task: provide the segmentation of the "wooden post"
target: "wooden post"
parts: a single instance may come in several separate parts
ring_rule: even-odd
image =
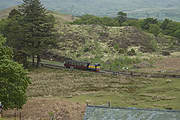
[[[88,103],[89,102],[86,102],[86,106],[89,106]]]
[[[18,119],[22,120],[21,117],[22,119],[22,115],[20,110],[20,115],[19,116],[20,118]]]
[[[110,100],[108,103],[108,107],[111,107]]]
[[[2,113],[3,109],[1,102],[0,103],[0,119],[2,117]]]
[[[17,109],[16,107],[14,115],[15,119],[16,120],[17,113]]]

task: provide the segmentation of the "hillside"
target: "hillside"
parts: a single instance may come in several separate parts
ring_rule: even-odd
[[[0,19],[7,18],[9,14],[9,12],[15,8],[18,8],[16,6],[14,7],[7,8],[3,10],[0,10]]]
[[[60,34],[59,42],[58,43],[58,47],[50,50],[48,51],[56,56],[55,61],[57,56],[66,56],[66,57],[78,60],[85,60],[93,62],[98,62],[102,64],[107,65],[106,63],[113,63],[118,60],[127,55],[126,53],[133,48],[137,53],[141,54],[144,52],[150,52],[150,53],[158,48],[159,50],[164,49],[171,47],[176,40],[172,37],[166,36],[155,37],[155,36],[149,33],[144,32],[134,27],[129,26],[119,27],[109,27],[94,25],[79,25],[61,24],[57,24],[57,28]],[[135,56],[133,59],[134,62],[138,61]],[[159,43],[157,46],[157,42]],[[47,58],[48,56],[44,57]],[[121,64],[120,67],[122,67]]]
[[[62,14],[62,13],[49,10],[49,12],[48,10],[49,14],[51,14],[56,18],[57,22],[61,23],[70,22],[71,22],[75,19],[77,18],[75,17],[74,17],[71,15],[66,14]],[[11,10],[16,9],[17,9],[17,6],[12,6],[14,7],[5,8],[7,9],[0,10],[0,19],[7,18]]]
[[[101,16],[115,16],[118,11],[122,11],[127,12],[129,17],[139,18],[150,17],[156,17],[160,19],[169,18],[178,21],[180,21],[180,4],[179,0],[150,0],[152,1],[146,0],[112,0],[114,1],[108,0],[59,0],[41,0],[44,5],[50,10],[60,11],[60,12],[77,16],[85,14],[91,14]],[[8,8],[10,6],[20,4],[19,0],[13,1],[11,0],[7,0],[2,2],[1,3],[0,9]]]
[[[152,52],[157,49],[161,50],[165,50],[169,48],[174,48],[174,44],[178,40],[172,37],[163,35],[156,37],[153,34],[147,33],[141,30],[131,26],[115,27],[111,27],[95,25],[77,25],[67,24],[77,18],[70,15],[62,14],[58,12],[52,11],[47,11],[54,16],[56,20],[56,24],[55,26],[58,31],[60,36],[58,40],[58,47],[48,50],[48,52],[42,57],[46,59],[62,60],[61,57],[71,58],[77,60],[88,61],[93,63],[97,62],[102,64],[104,68],[110,67],[108,63],[114,63],[118,62],[119,65],[115,65],[116,69],[119,69],[128,64],[135,63],[140,61],[138,57],[130,58],[132,57],[124,58],[125,55],[126,57],[128,52],[133,48],[137,54],[141,54],[145,52]],[[12,7],[0,12],[0,18],[4,18],[8,16],[8,13],[15,7]],[[119,64],[118,60],[124,61],[125,63]],[[126,61],[130,61],[127,64]]]
[[[98,57],[93,55],[101,55],[107,58],[101,58],[105,60],[110,57],[113,58],[119,54],[121,52],[119,48],[126,49],[131,46],[140,46],[143,50],[143,46],[147,50],[151,51],[150,44],[151,40],[153,40],[150,35],[147,34],[141,31],[140,31],[134,27],[127,27],[129,26],[123,27],[105,27],[94,25],[59,25],[58,27],[61,38],[59,40],[59,44],[58,49],[59,49],[58,53],[63,56],[67,56],[72,58],[76,58],[78,55],[78,58],[84,58],[88,57],[89,58],[93,58]]]
[[[1,0],[0,3],[0,10],[6,9],[16,5],[20,4],[20,0]]]

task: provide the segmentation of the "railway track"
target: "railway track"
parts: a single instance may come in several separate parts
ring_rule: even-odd
[[[165,74],[155,73],[146,73],[142,72],[126,71],[118,71],[118,72],[107,70],[102,70],[98,73],[110,74],[115,75],[122,75],[136,77],[141,77],[156,78],[180,78],[180,75],[172,74],[167,74],[163,73]],[[41,63],[41,66],[55,69],[68,69],[64,67],[65,66],[59,65],[49,64],[45,63]]]

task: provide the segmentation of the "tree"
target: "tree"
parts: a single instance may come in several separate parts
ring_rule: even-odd
[[[9,14],[8,18],[18,17],[22,15],[21,14],[18,10],[15,9],[11,10],[11,12]]]
[[[153,18],[148,18],[144,19],[144,20],[141,25],[142,28],[146,30],[149,30],[151,24],[158,24],[158,20]]]
[[[180,23],[179,22],[175,22],[170,20],[163,20],[165,21],[161,24],[161,29],[162,27],[163,31],[164,34],[172,36],[177,37],[177,33],[174,32],[178,32],[176,31],[180,29]]]
[[[162,22],[161,26],[160,26],[162,30],[163,30],[167,29],[168,25],[168,24],[172,22],[172,20],[166,19]]]
[[[120,25],[127,20],[127,13],[121,12],[122,11],[118,12],[117,17],[118,20]]]
[[[156,24],[150,24],[149,31],[151,33],[155,35],[156,36],[158,36],[161,31],[160,27]]]
[[[49,16],[46,10],[41,3],[40,0],[23,0],[24,3],[20,6],[19,10],[21,13],[23,17],[24,40],[26,44],[24,49],[26,49],[28,55],[32,56],[32,60],[34,63],[34,59],[36,55],[37,57],[37,62],[36,66],[38,67],[40,63],[41,55],[44,52],[55,45],[56,45],[56,35],[57,37],[56,31],[54,28],[55,20],[53,16]]]
[[[175,31],[173,35],[174,36],[180,39],[180,29],[179,29]]]
[[[27,75],[27,71],[19,64],[13,61],[12,58],[12,50],[4,45],[5,43],[5,38],[2,37],[2,35],[0,35],[0,101],[2,102],[4,110],[16,108],[20,109],[25,104],[27,100],[26,91],[27,88],[30,83],[30,79]]]
[[[27,44],[24,40],[24,30],[22,25],[23,21],[23,17],[21,16],[20,12],[14,9],[9,13],[9,14],[8,18],[1,21],[0,24],[0,25],[2,29],[0,29],[0,31],[4,36],[5,37],[7,38],[6,44],[10,47],[12,48],[14,55],[14,60],[18,62],[19,63],[24,65],[24,67],[27,67],[27,54],[28,56],[27,52],[28,52],[26,48]]]

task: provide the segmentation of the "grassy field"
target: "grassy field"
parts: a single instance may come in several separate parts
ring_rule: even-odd
[[[30,75],[32,78],[32,83],[28,90],[29,97],[35,97],[39,96],[44,97],[50,96],[52,97],[57,96],[61,98],[65,99],[69,101],[84,103],[88,102],[93,105],[101,105],[106,104],[109,100],[113,106],[131,107],[146,108],[159,108],[164,109],[169,108],[176,109],[180,109],[180,87],[179,89],[180,83],[180,79],[172,79],[138,78],[134,78],[122,76],[118,76],[108,75],[96,73],[91,73],[84,71],[72,70],[74,71],[68,70],[56,70],[43,68],[38,70],[33,71]]]

